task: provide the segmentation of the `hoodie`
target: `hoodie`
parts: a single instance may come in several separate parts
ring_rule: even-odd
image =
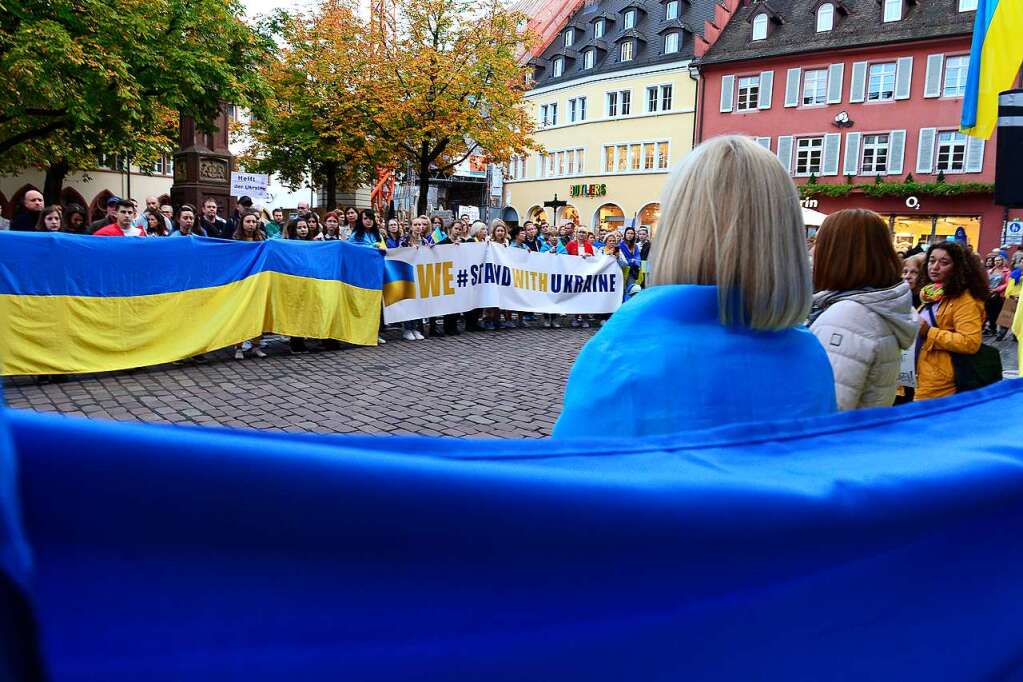
[[[912,306],[912,294],[907,284],[901,282],[892,288],[878,290],[824,291],[815,295],[810,328],[827,352],[834,373],[836,394],[840,410],[892,405],[896,396],[902,352],[913,345],[919,328]]]

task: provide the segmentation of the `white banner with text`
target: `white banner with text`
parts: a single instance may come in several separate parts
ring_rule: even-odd
[[[392,323],[458,313],[481,308],[491,308],[534,313],[573,314],[599,314],[615,312],[622,302],[624,285],[622,271],[616,259],[603,255],[587,258],[536,252],[486,243],[467,243],[429,247],[390,249],[386,256],[383,294],[385,323]]]

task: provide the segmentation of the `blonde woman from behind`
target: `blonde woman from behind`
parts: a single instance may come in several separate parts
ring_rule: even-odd
[[[621,417],[616,436],[629,437],[675,433],[724,425],[830,414],[836,411],[833,377],[826,353],[803,324],[809,312],[812,294],[802,215],[795,186],[775,156],[746,137],[718,137],[694,149],[669,177],[662,199],[662,220],[650,259],[653,264],[648,287],[623,306],[580,353],[568,381],[563,411],[554,429],[554,437],[584,437],[591,434],[593,406],[615,405]],[[591,372],[594,365],[619,368],[612,374]]]

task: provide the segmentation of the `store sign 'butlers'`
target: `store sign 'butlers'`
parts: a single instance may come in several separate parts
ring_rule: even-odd
[[[599,197],[606,196],[607,193],[606,184],[582,184],[580,185],[572,185],[570,195],[573,197]]]

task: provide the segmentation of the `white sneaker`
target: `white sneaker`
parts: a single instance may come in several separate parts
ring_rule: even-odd
[[[543,327],[546,328],[551,328],[552,324],[550,320],[549,319],[545,319],[543,323]]]
[[[423,334],[417,330],[414,330],[413,333],[414,335],[416,340],[425,340],[425,338]]]
[[[260,348],[258,347],[254,349],[254,355],[258,358],[264,358],[268,357],[267,354]]]
[[[378,335],[378,345],[384,345],[387,343],[385,339],[381,336]]]
[[[241,348],[242,351],[248,351],[252,349],[252,342],[247,340],[242,343]]]
[[[413,331],[409,330],[405,330],[402,335],[402,338],[407,341],[415,341],[416,337]]]
[[[243,360],[244,358],[244,351],[240,348],[235,351],[234,358],[236,360]]]

